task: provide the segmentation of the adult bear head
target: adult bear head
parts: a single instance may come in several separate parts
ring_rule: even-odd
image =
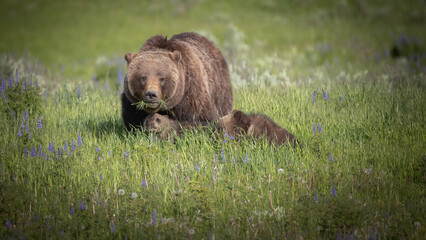
[[[124,56],[127,62],[127,72],[124,81],[124,92],[126,96],[132,103],[137,105],[147,112],[154,113],[171,109],[179,103],[184,95],[185,85],[185,75],[180,52],[177,51],[171,52],[165,50],[163,51],[146,51],[135,54],[128,53]]]

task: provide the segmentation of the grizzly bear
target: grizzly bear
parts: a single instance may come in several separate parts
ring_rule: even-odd
[[[231,113],[221,118],[217,124],[216,123],[216,128],[221,130],[236,137],[246,135],[252,136],[257,139],[258,138],[265,137],[270,142],[278,145],[282,145],[288,142],[295,148],[299,144],[295,137],[285,129],[279,126],[269,118],[265,116],[257,114],[246,114],[241,111],[237,110],[233,110]]]
[[[124,81],[124,90],[122,96],[122,115],[125,126],[129,130],[133,127],[140,127],[148,115],[152,113],[158,113],[162,115],[166,115],[180,123],[191,122],[208,122],[216,120],[230,112],[233,106],[233,95],[227,63],[220,51],[207,39],[195,33],[182,33],[173,36],[170,40],[162,36],[154,36],[145,42],[138,53],[129,53],[124,56],[127,63],[127,71]]]

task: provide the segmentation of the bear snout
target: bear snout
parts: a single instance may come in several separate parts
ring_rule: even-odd
[[[145,101],[150,102],[154,102],[158,100],[158,92],[153,90],[149,91],[147,91],[144,96]]]

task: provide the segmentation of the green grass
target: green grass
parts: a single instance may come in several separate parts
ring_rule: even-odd
[[[420,238],[424,233],[424,168],[424,141],[425,91],[408,83],[391,87],[387,82],[368,83],[363,81],[360,85],[349,84],[337,85],[324,89],[330,96],[325,100],[321,93],[322,84],[311,84],[287,88],[255,88],[251,86],[235,89],[235,108],[247,111],[262,112],[297,136],[304,146],[300,151],[285,147],[272,147],[267,142],[248,139],[234,140],[213,135],[209,132],[187,132],[173,142],[157,141],[154,136],[148,136],[141,132],[127,134],[121,121],[119,96],[116,90],[107,91],[84,85],[78,98],[78,88],[63,89],[56,93],[30,94],[29,107],[40,98],[43,108],[29,112],[30,139],[21,124],[24,113],[16,111],[14,120],[4,104],[1,117],[8,127],[1,130],[1,209],[2,235],[11,237],[76,238],[142,238],[203,238],[213,235],[217,238],[274,238],[302,236],[306,238],[331,238],[353,234],[360,239],[379,234],[381,238]],[[20,86],[6,89],[8,100],[20,95]],[[40,144],[43,156],[31,157],[30,151],[34,146],[38,154]],[[313,133],[313,124],[322,126],[322,132]],[[37,128],[38,115],[42,113],[42,129]],[[50,142],[54,144],[55,154],[48,151]],[[154,210],[157,214],[157,224],[152,224]],[[68,151],[58,155],[66,142]],[[311,96],[315,90],[317,96],[314,104]],[[77,145],[78,134],[82,140],[82,146]],[[76,143],[76,150],[70,151],[72,142]],[[24,136],[17,137],[19,127]],[[120,189],[124,189],[124,195],[118,195]],[[132,200],[131,193],[136,193],[137,197]],[[7,228],[8,220],[13,226]],[[117,232],[112,232],[113,223]],[[269,98],[258,98],[267,94]]]
[[[402,2],[358,1],[195,1],[170,0],[141,3],[122,1],[101,1],[83,4],[77,1],[38,1],[18,4],[14,1],[3,1],[0,5],[2,38],[0,52],[19,56],[1,55],[0,74],[3,79],[0,138],[0,238],[98,239],[178,239],[182,238],[195,239],[337,239],[354,236],[358,239],[422,239],[425,234],[426,133],[425,126],[426,107],[424,43],[404,45],[404,57],[395,60],[383,54],[404,34],[423,39],[424,5],[421,1],[408,4]],[[146,38],[159,33],[170,35],[183,31],[201,31],[216,41],[229,62],[234,93],[234,108],[266,115],[295,135],[304,146],[301,150],[272,146],[265,141],[246,138],[234,140],[207,131],[187,131],[173,142],[161,141],[143,132],[127,133],[122,122],[119,92],[123,90],[118,79],[125,72],[124,53],[137,51]],[[40,83],[41,87],[28,86],[32,75]],[[19,74],[19,83],[15,82],[16,69]],[[9,75],[15,81],[9,88]],[[39,118],[43,128],[37,127]]]

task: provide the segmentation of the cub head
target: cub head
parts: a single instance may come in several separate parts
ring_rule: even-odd
[[[179,127],[179,125],[177,121],[170,118],[166,115],[161,115],[157,113],[154,113],[145,118],[143,125],[144,128],[150,132],[154,132],[156,135],[160,140],[165,139],[171,140],[175,134]]]
[[[161,115],[157,113],[153,113],[155,114],[150,114],[149,116],[145,118],[143,125],[143,127],[147,130],[152,132],[156,131],[160,131],[171,128],[172,123],[173,119],[172,121],[167,115]]]
[[[181,59],[181,54],[177,51],[173,52],[159,51],[147,51],[136,54],[129,53],[124,56],[127,63],[127,71],[124,82],[124,92],[126,96],[133,104],[137,104],[144,110],[151,113],[171,109],[179,103],[183,96],[184,90],[184,73],[180,69],[182,68],[180,63]]]
[[[231,113],[221,118],[217,124],[217,128],[228,133],[234,136],[243,134],[247,133],[251,123],[250,116],[246,115],[246,114],[239,110],[233,110]]]

